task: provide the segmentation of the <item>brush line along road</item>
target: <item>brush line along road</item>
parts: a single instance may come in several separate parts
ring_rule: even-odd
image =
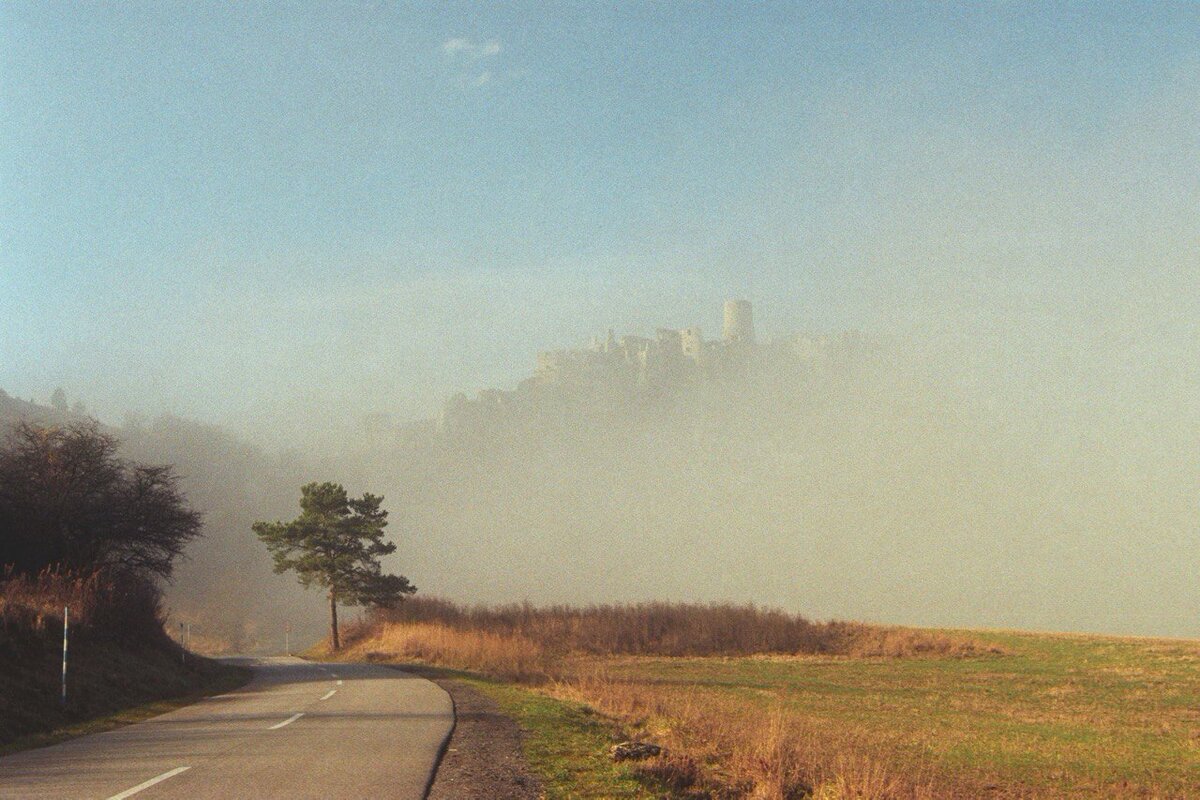
[[[167,800],[303,798],[389,798],[419,800],[425,796],[441,750],[454,725],[453,703],[443,690],[427,680],[385,667],[347,664],[314,664],[294,658],[239,659],[254,670],[254,680],[240,691],[210,698],[145,722],[0,759],[0,798],[28,800]]]

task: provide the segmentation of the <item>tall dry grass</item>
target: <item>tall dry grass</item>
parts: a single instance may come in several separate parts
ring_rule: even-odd
[[[353,627],[348,631],[347,642],[355,653],[369,660],[391,660],[396,658],[479,672],[508,680],[527,682],[539,682],[556,673],[555,661],[539,643],[519,635],[494,633],[476,629],[462,630],[437,622],[393,623],[385,622],[374,626]]]
[[[0,576],[0,630],[9,635],[42,635],[49,631],[61,631],[65,607],[70,609],[72,627],[77,631],[95,631],[120,640],[143,641],[164,637],[161,593],[152,582],[135,576],[99,571],[79,571],[47,569],[35,575],[18,574],[8,568]]]
[[[969,655],[985,649],[976,642],[932,632],[837,621],[815,622],[796,614],[749,605],[652,602],[620,605],[534,607],[530,604],[465,607],[440,598],[413,598],[392,609],[372,611],[369,627],[430,625],[459,632],[500,637],[535,646],[548,655],[733,656],[763,654],[817,654],[862,656]]]

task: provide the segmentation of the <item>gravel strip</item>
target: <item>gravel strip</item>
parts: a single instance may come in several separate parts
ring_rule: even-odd
[[[528,770],[521,748],[522,733],[514,720],[502,713],[494,701],[470,686],[451,678],[440,677],[433,671],[412,670],[434,681],[451,695],[455,705],[456,723],[445,753],[436,773],[428,800],[538,800],[541,796],[539,782]]]

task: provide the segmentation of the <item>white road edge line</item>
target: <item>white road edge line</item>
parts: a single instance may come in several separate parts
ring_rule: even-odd
[[[275,730],[283,727],[295,721],[305,715],[302,711],[301,713],[297,713],[286,720],[269,727],[269,730]]]
[[[190,769],[190,766],[182,766],[166,772],[118,794],[112,796],[107,800],[123,800],[150,787]]]
[[[335,695],[337,690],[333,689],[320,698],[321,701],[326,700]]]

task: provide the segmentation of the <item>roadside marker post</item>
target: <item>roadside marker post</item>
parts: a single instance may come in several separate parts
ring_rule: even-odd
[[[64,606],[64,612],[63,623],[64,627],[63,632],[63,647],[62,668],[61,691],[61,704],[65,707],[67,700],[67,681],[68,659],[68,643],[69,621],[69,606]]]
[[[181,664],[186,664],[186,654],[185,629],[184,622],[179,623],[180,634],[181,656]]]

